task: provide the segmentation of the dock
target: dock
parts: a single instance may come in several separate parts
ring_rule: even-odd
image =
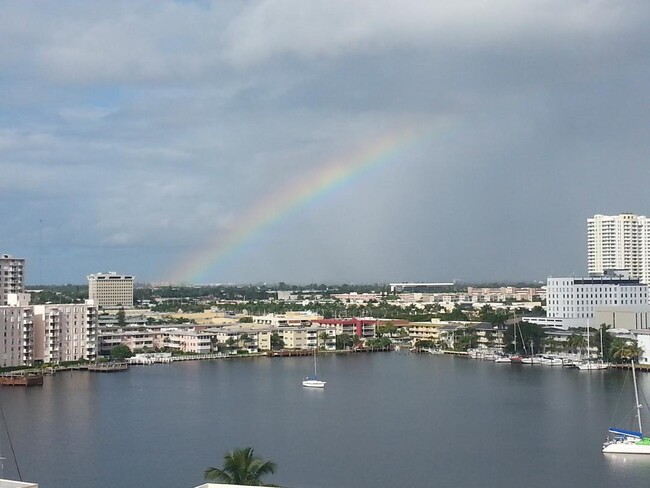
[[[87,370],[90,372],[116,372],[127,371],[129,366],[127,362],[111,362],[107,363],[102,363],[92,364],[87,366]]]
[[[279,350],[277,351],[271,351],[267,352],[267,357],[286,357],[307,356],[311,356],[314,354],[314,350]]]
[[[641,364],[635,363],[635,370],[638,371],[646,372],[650,372],[650,364]],[[626,370],[631,369],[631,365],[629,364],[624,363],[622,364],[610,364],[610,368],[615,369],[619,369]]]
[[[7,386],[43,386],[43,374],[36,372],[29,372],[27,373],[9,373],[0,375],[0,385]]]

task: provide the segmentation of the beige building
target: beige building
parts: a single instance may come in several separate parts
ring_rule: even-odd
[[[34,339],[33,316],[32,308],[29,304],[29,294],[9,294],[7,306],[0,306],[0,331],[2,335],[0,339],[0,366],[4,367],[19,366],[28,366],[33,364],[34,356]]]
[[[0,306],[4,306],[8,305],[8,294],[24,293],[24,277],[25,259],[19,258],[14,258],[6,253],[0,256]]]
[[[633,306],[597,306],[594,313],[594,319],[591,323],[591,327],[598,327],[603,323],[616,329],[626,329],[631,331],[644,329],[646,330],[650,329],[650,305],[637,305]]]
[[[97,309],[94,305],[74,303],[76,304],[60,304],[38,305],[33,306],[34,338],[34,359],[41,360],[45,363],[58,363],[67,361],[88,360],[95,360],[97,356]]]
[[[119,308],[117,307],[129,308],[133,307],[134,281],[134,277],[130,275],[119,275],[113,272],[108,273],[102,273],[92,274],[88,276],[89,288],[89,299],[92,300],[95,306],[103,308]]]
[[[177,351],[202,354],[212,352],[211,339],[215,333],[207,331],[199,331],[192,328],[174,328],[149,329],[141,330],[114,330],[104,329],[100,334],[98,346],[101,354],[108,354],[113,347],[122,344],[127,346],[131,351],[142,350],[152,350],[165,347]]]

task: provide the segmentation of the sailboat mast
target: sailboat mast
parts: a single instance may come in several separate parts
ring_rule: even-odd
[[[603,330],[601,325],[600,332],[600,349],[601,363],[604,362],[604,358],[603,341]]]
[[[633,378],[635,397],[638,423],[639,425],[639,431],[642,435],[643,430],[642,426],[641,413],[641,406],[639,402],[638,391],[635,372],[634,361],[631,361]]]
[[[587,320],[586,332],[587,338],[587,361],[590,362],[590,333],[589,320]]]

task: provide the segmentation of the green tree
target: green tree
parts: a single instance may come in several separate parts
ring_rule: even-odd
[[[341,334],[336,336],[336,349],[343,350],[349,348],[350,348],[354,345],[354,341],[352,337],[348,334],[347,333],[343,333]]]
[[[130,357],[133,355],[131,350],[126,344],[120,344],[113,347],[110,352],[110,356],[111,360],[121,361]]]
[[[231,484],[251,486],[270,486],[265,484],[259,479],[268,474],[273,474],[276,469],[276,464],[270,461],[266,461],[253,455],[253,449],[249,447],[241,449],[236,449],[227,453],[224,457],[224,463],[222,469],[210,467],[205,470],[204,475],[206,481],[213,481],[226,484]]]
[[[117,313],[117,326],[123,329],[126,325],[125,311],[121,307]]]
[[[240,317],[238,321],[240,323],[253,323],[253,318],[250,316],[243,316],[245,317]]]
[[[612,342],[611,345],[610,353],[612,360],[618,363],[623,362],[629,362],[632,360],[637,360],[643,351],[635,341],[621,339],[616,337]]]
[[[274,350],[280,350],[284,348],[285,344],[283,340],[279,334],[277,333],[273,333],[270,340],[271,344],[271,349]]]
[[[567,339],[567,346],[570,352],[577,353],[583,350],[586,346],[586,339],[582,334],[574,333]]]
[[[522,321],[515,326],[509,326],[504,333],[504,341],[507,345],[508,352],[520,353],[525,352],[529,353],[534,352],[542,352],[546,335],[542,328],[537,325]],[[516,340],[516,350],[512,350]]]
[[[319,349],[325,349],[329,335],[324,331],[318,334],[318,343]]]

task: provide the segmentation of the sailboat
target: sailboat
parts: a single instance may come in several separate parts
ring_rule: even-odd
[[[314,349],[314,356],[313,354],[314,362],[314,372],[313,376],[307,376],[302,382],[302,386],[309,388],[321,388],[321,389],[325,387],[326,382],[318,379],[317,368],[316,353],[316,349]]]
[[[638,431],[635,431],[612,427],[609,428],[609,433],[613,434],[612,438],[607,440],[603,445],[602,452],[607,453],[632,454],[650,454],[650,438],[643,436],[643,431],[641,415],[642,406],[639,402],[638,389],[635,372],[634,361],[631,362],[634,387],[636,416],[638,423]]]
[[[600,336],[601,346],[600,348],[601,358],[599,362],[592,362],[590,358],[590,333],[589,322],[588,320],[586,329],[587,335],[587,360],[576,364],[577,368],[584,371],[599,370],[603,370],[609,368],[609,363],[605,363],[602,358],[603,350],[602,328],[600,331]]]

